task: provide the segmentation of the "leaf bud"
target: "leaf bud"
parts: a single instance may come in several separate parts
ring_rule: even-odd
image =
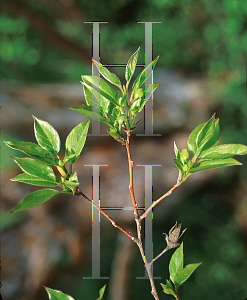
[[[188,149],[183,149],[181,152],[181,154],[182,158],[186,161],[188,159],[189,155],[188,151],[186,150]]]
[[[143,95],[143,90],[140,88],[135,91],[133,99],[136,100],[134,99],[141,98]]]

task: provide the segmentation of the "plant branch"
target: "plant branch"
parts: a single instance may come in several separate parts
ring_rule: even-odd
[[[138,240],[137,245],[139,249],[148,274],[151,287],[151,293],[156,300],[160,300],[159,299],[156,288],[154,282],[152,274],[152,268],[151,270],[152,264],[147,262],[143,248],[141,238],[141,224],[140,226],[141,221],[140,219],[136,219],[137,227],[138,236]]]
[[[126,131],[127,135],[126,147],[128,158],[129,170],[130,180],[129,189],[131,196],[132,201],[134,210],[135,219],[138,219],[138,207],[135,198],[133,184],[133,161],[131,160],[130,149],[130,132],[128,131]]]
[[[130,149],[130,132],[126,130],[127,136],[126,147],[127,151],[129,167],[129,171],[130,179],[129,189],[134,209],[134,213],[137,229],[137,233],[138,237],[137,241],[137,245],[139,249],[148,274],[149,279],[151,286],[151,293],[155,299],[155,300],[159,300],[159,299],[156,288],[154,283],[151,266],[152,265],[147,262],[146,258],[142,243],[141,236],[141,220],[138,214],[138,207],[135,199],[133,183],[133,161],[131,160]]]
[[[152,204],[140,217],[141,220],[145,218],[150,211],[160,202],[165,198],[171,194],[181,183],[180,181],[176,181],[178,182],[166,193],[158,199],[152,203]]]
[[[138,240],[129,232],[128,232],[115,222],[111,217],[107,215],[107,213],[97,205],[84,194],[83,193],[77,186],[76,189],[76,195],[81,196],[84,198],[95,208],[102,214],[111,222],[113,226],[117,228],[121,231],[126,235],[132,239],[135,243],[138,243]]]
[[[166,252],[170,249],[175,248],[180,245],[178,244],[172,244],[174,245],[170,244],[172,245],[168,245],[164,250],[159,253],[161,254],[159,254],[153,259],[152,260],[149,264],[151,266],[154,262],[155,261],[160,257]]]

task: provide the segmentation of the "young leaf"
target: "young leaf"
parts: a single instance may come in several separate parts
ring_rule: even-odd
[[[96,97],[95,96],[92,91],[92,87],[90,87],[82,82],[80,83],[82,83],[85,97],[85,100],[88,106],[92,106],[92,103],[94,103],[94,107],[99,108],[100,106],[100,100]]]
[[[118,117],[119,116],[121,115],[121,111],[117,108],[111,105],[110,104],[109,111],[109,116],[114,123],[117,119]]]
[[[198,156],[201,157],[201,154],[205,151],[206,151],[211,148],[217,145],[217,144],[219,140],[220,129],[219,124],[219,118],[215,120],[215,129],[213,135],[210,139],[202,148],[200,152],[202,153]]]
[[[110,72],[107,68],[102,66],[103,65],[94,60],[94,63],[98,69],[101,75],[107,80],[114,85],[121,89],[122,88],[121,86],[121,82],[119,78],[113,73]]]
[[[149,99],[154,91],[158,88],[159,84],[150,84],[146,85],[140,88],[141,89],[143,90],[144,97],[142,98],[140,107],[138,111],[139,113],[142,110],[145,104]]]
[[[11,181],[16,181],[26,183],[31,185],[47,187],[53,187],[58,185],[58,183],[53,181],[44,179],[44,178],[32,175],[26,173],[22,173],[11,179]]]
[[[194,129],[191,133],[188,140],[188,148],[192,156],[194,156],[198,148],[196,143],[196,139],[198,135],[198,134],[204,126],[207,123],[203,123],[201,124]]]
[[[34,121],[34,128],[36,139],[39,145],[43,148],[51,152],[51,154],[56,155],[60,150],[60,139],[58,134],[56,130],[47,122],[39,119],[34,116],[33,115]]]
[[[118,105],[117,101],[115,100],[116,96],[116,90],[103,79],[96,76],[81,76],[83,81],[81,83],[89,89],[92,94],[92,92],[93,90],[104,98],[116,105]],[[87,97],[87,101],[88,105],[92,105],[92,95],[90,100],[90,97]]]
[[[75,300],[74,298],[68,295],[61,292],[62,291],[55,290],[45,287],[46,290],[49,296],[49,300]]]
[[[174,284],[174,279],[176,275],[179,270],[183,269],[183,242],[174,253],[171,258],[169,266],[170,278]]]
[[[71,107],[71,109],[82,114],[83,115],[89,118],[91,118],[104,123],[111,127],[112,125],[113,124],[109,123],[107,119],[100,114],[96,113],[97,112],[92,112],[92,106],[88,106],[86,105],[80,104],[80,107]]]
[[[13,149],[18,150],[30,156],[35,159],[42,161],[50,165],[58,165],[59,159],[56,157],[52,156],[50,152],[36,144],[30,142],[18,141],[5,141],[5,144],[9,147]]]
[[[242,165],[241,163],[236,160],[232,158],[227,158],[225,159],[206,160],[203,160],[198,163],[193,167],[190,169],[190,173],[193,173],[204,170],[217,168],[222,167],[232,166],[237,165]]]
[[[190,264],[186,266],[183,269],[179,270],[175,276],[174,281],[175,286],[175,290],[177,291],[180,285],[184,283],[192,274],[201,263],[197,263],[193,264]]]
[[[113,138],[119,142],[123,143],[124,141],[124,140],[123,136],[119,134],[115,128],[113,128],[107,131]]]
[[[168,287],[168,283],[167,285],[160,283],[163,289],[163,292],[167,294],[169,294],[175,296],[176,295],[174,290],[172,289],[174,288],[169,285]],[[167,279],[167,283],[169,282],[171,284]]]
[[[32,208],[37,206],[47,201],[52,197],[57,194],[60,193],[59,191],[51,189],[43,189],[34,192],[30,194],[23,199],[14,207],[15,208],[11,210],[12,213],[15,212],[24,210]]]
[[[174,150],[176,158],[178,158],[179,151],[176,145],[175,140],[174,143]]]
[[[173,161],[175,162],[177,169],[181,171],[182,173],[183,171],[183,166],[182,162],[178,159],[174,159]]]
[[[201,157],[204,159],[214,159],[225,158],[229,158],[236,155],[243,155],[247,154],[247,146],[239,144],[227,144],[225,145],[220,145],[209,149],[200,154],[200,158]]]
[[[196,139],[196,143],[198,147],[199,148],[200,148],[206,144],[212,137],[215,130],[215,115],[213,115],[205,124],[198,134]]]
[[[89,120],[81,123],[72,129],[66,140],[66,149],[71,149],[75,155],[71,162],[69,163],[74,163],[79,157],[82,150],[84,146],[86,139],[90,121]]]
[[[106,116],[108,112],[110,103],[110,101],[99,93],[98,91],[90,87],[84,83],[83,86],[85,97],[85,99],[88,105],[90,106],[90,105],[94,107],[94,111],[97,113],[99,113],[104,116]]]
[[[132,89],[132,93],[134,93],[138,88],[142,86],[142,85],[150,76],[151,75],[154,68],[158,60],[159,56],[145,68],[144,69],[139,76],[138,76],[133,84]]]
[[[125,72],[125,78],[127,83],[130,82],[131,79],[133,75],[135,70],[138,57],[140,49],[140,46],[135,53],[131,56],[127,64]]]
[[[56,182],[56,177],[52,168],[46,164],[42,162],[35,160],[31,158],[22,158],[12,157],[11,155],[11,157],[19,166],[24,172],[44,179],[49,181]]]
[[[171,282],[169,281],[171,280],[166,280],[166,284],[167,288],[172,289],[170,290],[174,291],[174,288]]]
[[[95,300],[102,300],[103,298],[104,293],[106,286],[105,284],[101,289],[100,288],[99,295],[100,297]]]
[[[125,107],[124,106],[127,101],[127,96],[129,95],[125,94],[123,97],[119,98],[119,103],[121,107]]]
[[[183,149],[181,152],[181,158],[182,158],[184,162],[186,162],[189,156],[189,154],[187,150],[188,149]]]
[[[68,187],[73,193],[74,195],[75,191],[75,186],[76,188],[79,184],[79,182],[73,182],[66,180],[65,183],[66,187]]]

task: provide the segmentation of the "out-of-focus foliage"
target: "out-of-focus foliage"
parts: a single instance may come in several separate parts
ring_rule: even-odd
[[[27,0],[24,2],[33,10],[40,15],[49,26],[59,34],[77,44],[87,48],[91,51],[91,24],[83,24],[83,22],[92,20],[109,21],[109,24],[101,24],[101,54],[107,57],[110,63],[123,63],[138,46],[144,44],[144,24],[136,24],[136,21],[156,21],[162,24],[153,24],[153,39],[154,51],[160,55],[160,64],[166,67],[177,68],[191,72],[201,71],[211,76],[215,76],[219,78],[241,77],[236,68],[245,68],[244,62],[247,57],[247,1],[223,0],[218,1],[194,0],[176,1],[172,0],[138,1],[129,0],[121,1],[109,0],[106,6],[104,1],[69,1],[76,6],[77,11],[81,13],[81,18],[72,14],[54,14],[54,8],[45,1],[37,4]],[[78,70],[76,66],[77,57],[44,43],[42,36],[37,29],[33,29],[33,22],[24,17],[4,13],[0,19],[0,29],[2,37],[1,57],[3,61],[3,69],[5,76],[20,79],[37,78],[32,74],[40,72],[39,78],[43,80],[58,79],[68,79],[73,78],[72,73]],[[66,60],[65,65],[55,67],[55,60]],[[12,73],[8,66],[13,66]]]

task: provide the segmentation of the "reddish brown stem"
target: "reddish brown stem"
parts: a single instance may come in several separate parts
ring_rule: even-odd
[[[126,147],[128,158],[129,169],[130,179],[129,189],[131,196],[133,206],[134,210],[134,214],[136,219],[138,218],[138,207],[135,199],[133,183],[133,161],[131,159],[129,143],[130,145],[130,134],[127,130],[127,136]]]
[[[128,232],[115,222],[111,217],[107,215],[107,213],[97,205],[91,200],[77,187],[76,190],[76,195],[79,195],[86,199],[90,204],[94,207],[102,214],[111,222],[113,226],[117,228],[129,237],[136,243],[138,243],[138,240],[129,232]]]
[[[178,181],[168,192],[152,203],[152,205],[140,216],[140,220],[144,219],[151,210],[160,202],[165,198],[171,194],[180,184]]]
[[[127,135],[126,147],[128,158],[129,170],[130,180],[129,189],[131,196],[133,206],[134,210],[135,219],[137,228],[138,239],[137,240],[137,245],[139,249],[144,263],[149,277],[151,288],[151,293],[155,299],[155,300],[159,300],[159,299],[152,275],[151,265],[147,262],[143,248],[142,244],[141,235],[141,220],[138,214],[138,207],[135,199],[133,183],[133,161],[131,160],[130,149],[130,135],[129,131],[126,131]]]

